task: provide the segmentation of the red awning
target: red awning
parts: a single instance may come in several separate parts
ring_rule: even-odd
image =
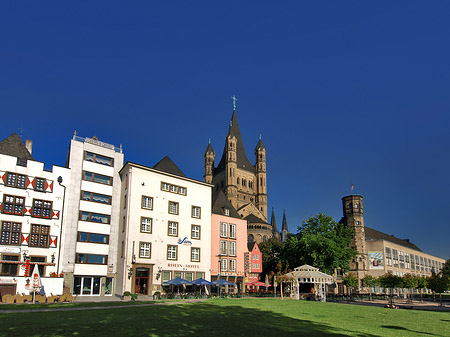
[[[259,282],[247,283],[246,282],[246,286],[265,286],[265,283],[261,282],[257,281]]]

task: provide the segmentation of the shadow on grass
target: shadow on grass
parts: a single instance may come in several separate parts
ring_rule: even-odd
[[[382,326],[380,327],[390,329],[397,330],[401,330],[407,332],[414,332],[414,333],[430,335],[436,336],[435,334],[431,333],[429,333],[421,331],[416,331],[408,329],[403,327],[395,326]]]
[[[277,337],[287,335],[326,336],[346,336],[349,332],[344,330],[338,331],[334,327],[304,319],[296,319],[268,311],[245,308],[238,306],[223,306],[206,303],[191,305],[152,306],[137,308],[69,311],[65,312],[50,312],[20,313],[20,322],[15,322],[12,316],[0,313],[0,319],[5,322],[9,316],[9,324],[2,324],[0,328],[0,336],[53,336],[57,335],[98,336],[142,336],[146,335],[159,336],[212,336],[216,335],[225,336],[273,336]],[[354,336],[358,336],[357,332],[352,332]]]

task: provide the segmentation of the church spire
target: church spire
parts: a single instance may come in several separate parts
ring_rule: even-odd
[[[274,212],[274,208],[272,207],[271,224],[272,228],[272,232],[275,234],[277,234],[278,233],[277,228],[275,216]]]

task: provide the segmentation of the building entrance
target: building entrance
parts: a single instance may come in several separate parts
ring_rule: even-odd
[[[135,285],[135,291],[136,293],[144,295],[148,295],[149,272],[149,268],[136,268]]]

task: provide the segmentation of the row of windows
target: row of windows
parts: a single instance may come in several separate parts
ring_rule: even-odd
[[[25,189],[28,187],[28,176],[26,175],[15,173],[8,172],[6,173],[5,184],[6,186],[18,188]],[[46,188],[47,184],[47,180],[44,178],[40,178],[36,177],[30,181],[32,187],[35,191],[44,192]]]
[[[236,237],[236,225],[234,224],[230,224],[223,222],[221,222],[220,225],[220,237],[227,238],[235,239]]]
[[[81,200],[89,201],[106,204],[111,204],[111,196],[92,192],[85,191],[81,191]]]
[[[8,195],[5,194],[3,200],[2,213],[6,214],[17,215],[24,215],[25,205],[25,198],[23,197]],[[52,202],[44,200],[37,199],[33,199],[31,212],[31,216],[40,218],[51,219],[52,217]]]
[[[186,195],[187,193],[187,189],[184,187],[179,186],[163,182],[161,182],[161,190],[182,195]]]
[[[96,173],[85,171],[83,171],[83,177],[82,179],[86,181],[89,181],[106,185],[110,185],[110,187],[113,183],[113,179],[112,177],[103,175]]]
[[[151,248],[152,244],[149,242],[140,242],[139,247],[139,257],[142,258],[151,258]],[[177,260],[178,258],[178,246],[174,245],[168,245],[167,248],[167,260]],[[200,248],[196,247],[191,247],[190,251],[191,257],[191,262],[200,262]]]
[[[237,242],[233,241],[220,240],[220,255],[225,255],[236,256],[236,243]]]
[[[180,277],[188,281],[192,281],[195,279],[204,278],[206,273],[202,272],[192,272],[172,271],[162,271],[162,282],[166,282],[174,278]]]
[[[114,166],[114,159],[109,157],[104,156],[97,154],[89,152],[85,152],[84,160],[100,164],[108,166]]]
[[[224,258],[220,259],[220,271],[223,272],[228,272],[226,271],[232,272],[236,272],[236,260],[234,259],[222,259]]]
[[[146,196],[142,196],[142,200],[141,207],[144,209],[153,210],[153,197]],[[172,201],[168,201],[168,213],[171,214],[178,215],[179,213],[179,203],[177,202]],[[196,206],[192,206],[191,211],[191,217],[196,218],[200,219],[201,217],[201,207]]]
[[[401,251],[400,251],[386,247],[385,249],[386,257],[386,265],[404,269],[409,269],[413,271],[418,271],[425,272],[429,273],[434,271],[435,272],[442,268],[442,263],[431,259]]]
[[[152,227],[153,219],[151,218],[145,217],[141,217],[141,223],[140,232],[143,233],[151,234],[152,232]],[[178,222],[172,221],[168,221],[168,230],[167,232],[169,236],[178,236],[179,224]],[[192,224],[191,227],[191,238],[194,239],[201,239],[201,226]]]
[[[18,271],[19,265],[10,263],[2,263],[0,271],[0,276],[18,276]],[[46,257],[40,256],[30,256],[30,274],[33,270],[36,262],[42,263],[46,263]],[[4,254],[1,256],[1,260],[6,261],[19,261],[20,259],[19,255],[8,255]],[[45,265],[38,265],[39,272],[41,276],[45,275]]]
[[[78,242],[95,243],[105,244],[109,244],[109,235],[104,234],[100,234],[83,232],[78,232]]]
[[[21,230],[22,224],[14,222],[6,221],[2,221],[1,228],[1,234],[0,243],[7,245],[19,245],[21,242]],[[48,248],[50,240],[49,241],[50,233],[50,226],[44,225],[32,224],[31,227],[29,239],[29,246],[33,247],[37,247]]]
[[[75,259],[75,263],[82,264],[94,264],[107,265],[108,260],[108,256],[107,255],[87,254],[81,253],[77,253]]]

